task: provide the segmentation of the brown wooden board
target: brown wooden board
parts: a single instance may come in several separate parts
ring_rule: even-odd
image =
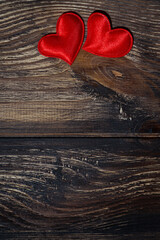
[[[21,238],[25,239],[29,236],[34,239],[39,234],[43,237],[40,233],[48,232],[48,238],[54,234],[60,234],[65,239],[100,239],[131,239],[124,236],[137,236],[137,239],[154,239],[159,236],[160,208],[160,186],[159,182],[160,178],[160,143],[159,139],[139,138],[99,138],[48,138],[44,139],[28,138],[23,139],[19,138],[11,139],[4,138],[0,140],[0,228],[1,236],[11,239]],[[74,236],[68,238],[64,237],[67,233]],[[115,237],[109,238],[110,234],[115,234]],[[79,238],[75,236],[79,233]]]
[[[26,1],[10,0],[5,1],[0,0],[0,136],[38,136],[61,135],[65,134],[69,136],[74,134],[78,136],[84,135],[88,136],[95,135],[112,136],[121,134],[127,136],[141,133],[144,134],[153,134],[157,135],[160,131],[160,92],[159,67],[158,56],[160,52],[160,43],[159,22],[160,4],[159,0],[137,0],[133,1],[101,0],[61,1],[51,0],[42,1],[30,0]],[[56,29],[56,23],[59,17],[63,12],[72,11],[76,12],[81,15],[84,21],[86,30],[85,39],[87,34],[87,20],[90,14],[96,10],[103,10],[110,16],[113,27],[126,27],[131,31],[134,37],[134,46],[130,53],[125,57],[118,59],[107,59],[93,55],[81,50],[77,58],[72,66],[59,59],[53,58],[47,58],[39,54],[37,50],[37,44],[40,38],[49,33],[55,33]]]
[[[130,234],[105,234],[85,233],[74,233],[70,234],[64,233],[59,234],[49,233],[41,233],[31,232],[33,233],[23,232],[25,233],[4,234],[0,235],[3,239],[4,240],[15,240],[19,239],[32,240],[44,240],[42,239],[51,240],[65,240],[63,239],[72,240],[83,240],[81,239],[88,240],[129,240],[127,239],[134,240],[152,240],[150,239],[159,240],[160,236],[160,234],[159,233],[155,233],[145,234],[146,233],[141,234],[137,234],[135,233],[134,235]]]

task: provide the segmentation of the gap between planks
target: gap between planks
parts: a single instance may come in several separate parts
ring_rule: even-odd
[[[85,137],[90,137],[94,138],[98,137],[103,138],[160,138],[160,133],[40,133],[42,134],[36,133],[2,133],[4,134],[0,134],[0,138],[16,138],[18,137],[23,138],[23,137],[27,138],[36,137],[34,138],[45,137],[78,137],[76,138]]]

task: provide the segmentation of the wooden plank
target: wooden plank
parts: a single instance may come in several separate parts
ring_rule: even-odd
[[[38,1],[34,0],[22,1],[13,0],[7,1],[0,0],[0,136],[17,136],[21,135],[34,136],[73,134],[81,135],[86,134],[90,135],[117,134],[137,134],[160,133],[160,89],[158,57],[160,51],[159,47],[160,41],[158,15],[160,11],[159,7],[160,5],[158,0],[143,0],[127,1],[123,0],[119,2],[106,0],[58,1],[54,0],[50,1]],[[134,37],[134,45],[132,50],[126,57],[119,59],[107,59],[93,55],[81,50],[76,60],[72,66],[58,59],[45,58],[37,52],[37,44],[40,38],[44,35],[56,31],[56,23],[58,18],[63,12],[70,11],[74,11],[81,15],[84,20],[86,26],[89,15],[96,10],[104,10],[110,15],[113,27],[122,26],[129,28],[132,32]]]
[[[75,233],[102,234],[102,239],[104,234],[118,234],[118,236],[128,234],[135,235],[139,240],[141,235],[148,236],[159,234],[160,208],[159,182],[160,178],[160,140],[157,138],[152,139],[114,138],[64,138],[46,138],[37,139],[33,138],[15,139],[6,139],[0,139],[0,228],[1,234],[15,237],[17,231],[19,238],[29,233],[32,237],[37,234],[43,232],[70,234]],[[95,239],[89,237],[85,239]]]
[[[32,240],[44,240],[42,239],[50,240],[54,239],[55,240],[67,239],[68,240],[78,240],[82,239],[87,240],[114,240],[129,240],[127,239],[136,240],[134,239],[139,240],[159,240],[160,235],[159,233],[141,234],[133,234],[135,235],[129,234],[122,234],[124,235],[118,234],[105,234],[85,233],[87,234],[77,233],[67,234],[65,233],[57,234],[45,232],[46,233],[34,233],[36,232],[31,233],[25,232],[27,233],[23,233],[5,234],[0,234],[0,238],[2,235],[2,239],[5,240],[15,240],[19,239]]]

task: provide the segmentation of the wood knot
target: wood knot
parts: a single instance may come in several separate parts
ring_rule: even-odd
[[[120,72],[115,70],[112,70],[113,75],[116,77],[122,77],[124,75]]]

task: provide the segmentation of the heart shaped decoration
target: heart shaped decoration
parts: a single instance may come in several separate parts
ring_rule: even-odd
[[[91,14],[88,20],[88,25],[87,23],[88,31],[87,38],[85,43],[83,47],[84,50],[93,54],[98,55],[103,57],[107,57],[114,58],[121,57],[127,54],[131,49],[133,45],[133,38],[131,34],[128,30],[121,28],[111,29],[111,25],[109,19],[103,14],[99,12],[94,12],[96,13]]]
[[[60,16],[57,22],[56,30],[56,34],[49,34],[41,38],[38,44],[38,49],[41,54],[48,57],[52,57],[59,58],[65,61],[69,64],[71,65],[74,61],[80,49],[83,42],[84,34],[84,24],[82,19],[77,14],[70,12],[66,13],[65,13]]]

